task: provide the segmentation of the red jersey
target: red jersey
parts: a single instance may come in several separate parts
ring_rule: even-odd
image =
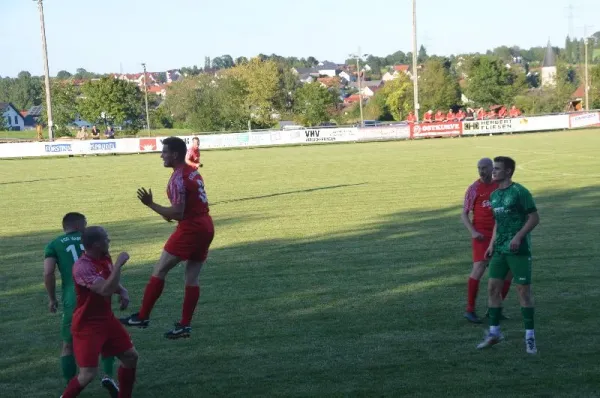
[[[72,320],[72,326],[74,330],[80,329],[85,326],[91,323],[100,324],[115,316],[114,315],[111,308],[111,298],[94,293],[89,289],[92,285],[101,280],[107,280],[111,273],[113,268],[112,261],[109,256],[101,259],[94,259],[88,256],[84,253],[75,263],[73,267],[73,276],[77,298]]]
[[[195,163],[199,163],[200,157],[200,150],[198,146],[198,148],[190,147],[187,151],[186,158],[187,158],[193,162]]]
[[[491,237],[492,235],[495,222],[491,206],[490,197],[492,192],[498,189],[498,184],[494,182],[487,184],[478,179],[466,191],[464,203],[464,211],[469,212],[473,211],[473,225],[475,229],[483,235]]]
[[[167,192],[168,197],[172,205],[184,204],[184,216],[183,221],[189,221],[193,222],[208,215],[209,211],[208,199],[205,191],[204,182],[202,177],[195,168],[184,164],[174,170],[168,183]]]

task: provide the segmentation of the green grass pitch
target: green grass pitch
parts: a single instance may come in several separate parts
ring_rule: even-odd
[[[180,266],[169,274],[165,291],[154,311],[150,329],[130,331],[140,355],[135,397],[268,396],[574,396],[600,396],[600,338],[598,334],[600,203],[600,130],[402,142],[314,146],[203,152],[203,172],[217,232],[210,256],[201,276],[202,293],[193,324],[192,339],[168,342],[161,335],[180,317],[184,275]],[[173,227],[138,202],[135,193],[138,186],[151,187],[158,202],[166,203],[165,187],[171,170],[163,168],[158,154],[0,161],[0,336],[0,396],[5,397],[59,397],[63,388],[58,359],[60,349],[59,316],[48,313],[42,275],[43,246],[60,231],[60,219],[66,211],[82,211],[91,223],[104,225],[111,235],[113,254],[126,249],[132,256],[122,275],[132,299],[131,310],[137,309],[152,267]],[[509,294],[504,311],[511,319],[501,324],[507,341],[485,352],[475,350],[486,327],[467,324],[463,317],[467,278],[471,268],[470,239],[459,220],[464,191],[477,178],[476,163],[480,157],[511,155],[519,165],[514,179],[529,188],[537,202],[542,222],[533,234],[537,356],[525,355],[521,316],[514,288]],[[82,396],[105,397],[105,393],[95,381]],[[484,314],[486,287],[482,284],[477,309]]]

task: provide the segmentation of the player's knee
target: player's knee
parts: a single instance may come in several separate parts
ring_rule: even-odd
[[[496,296],[500,297],[502,292],[503,284],[503,280],[496,279],[490,278],[488,284],[488,289],[490,297],[496,297]]]
[[[120,360],[124,367],[129,368],[136,368],[139,356],[139,355],[135,348],[132,348],[124,353],[120,359]]]
[[[79,373],[77,377],[79,382],[82,386],[86,386],[87,385],[93,381],[97,375],[98,371],[98,368],[80,368]]]
[[[471,274],[471,278],[478,280],[480,280],[484,273],[487,265],[487,262],[475,262],[473,265],[472,273]]]
[[[531,293],[530,285],[517,285],[517,290],[519,297],[519,298],[521,305],[525,307],[529,307],[533,306],[533,301]]]
[[[73,346],[71,342],[63,342],[62,353],[63,356],[70,355],[74,354],[73,353]]]

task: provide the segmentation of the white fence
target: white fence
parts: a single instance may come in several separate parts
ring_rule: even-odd
[[[559,130],[600,126],[600,112],[583,112],[582,113],[514,118],[510,119],[487,120],[409,125],[382,126],[363,128],[336,128],[249,132],[208,135],[200,135],[200,149],[232,148],[325,143],[415,139],[427,137],[461,136]],[[151,138],[132,138],[105,140],[38,142],[0,144],[0,158],[14,158],[102,154],[125,154],[149,152],[160,152],[162,148],[162,140],[166,137],[155,137]],[[181,137],[189,144],[193,136]]]

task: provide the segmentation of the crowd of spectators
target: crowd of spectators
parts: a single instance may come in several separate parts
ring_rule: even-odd
[[[421,122],[425,123],[444,122],[451,122],[467,120],[483,120],[496,119],[513,118],[521,116],[521,111],[513,105],[509,110],[504,106],[491,107],[487,112],[483,107],[478,109],[468,108],[465,109],[461,108],[456,112],[451,109],[446,113],[439,110],[434,114],[433,110],[429,110],[424,114]],[[411,123],[416,123],[416,117],[414,112],[410,112],[406,118],[406,122]]]

